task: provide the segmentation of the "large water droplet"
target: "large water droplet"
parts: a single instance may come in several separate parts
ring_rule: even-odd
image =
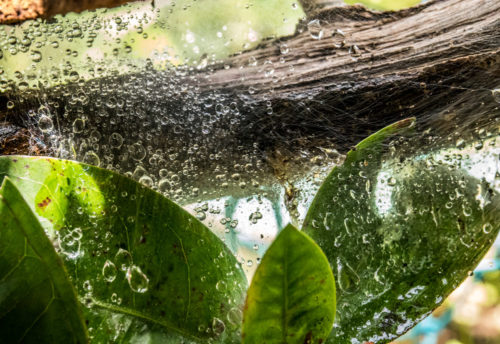
[[[117,274],[117,270],[115,264],[109,260],[106,260],[106,261],[103,267],[102,272],[104,279],[108,282],[113,282],[116,278]]]
[[[215,317],[212,322],[212,329],[213,333],[217,336],[220,336],[225,330],[225,326],[224,322],[220,319]]]
[[[120,248],[116,254],[114,260],[119,269],[125,272],[132,263],[132,257],[130,253],[126,250]]]
[[[235,308],[231,308],[227,314],[227,319],[229,323],[236,326],[240,324],[241,324],[243,316],[242,312],[239,308],[233,307]]]
[[[34,62],[40,62],[42,59],[42,55],[40,51],[32,51],[31,54],[31,60]]]
[[[324,33],[319,20],[317,19],[310,21],[307,25],[310,35],[313,39],[315,39],[319,40],[323,38]]]
[[[146,151],[142,144],[138,143],[132,144],[134,145],[129,146],[129,152],[134,160],[140,161],[144,159],[146,156]]]
[[[358,289],[359,285],[360,279],[356,272],[346,263],[342,262],[340,258],[337,259],[338,279],[338,283],[341,290],[347,293],[351,293]]]
[[[90,165],[97,166],[97,168],[100,164],[100,159],[98,155],[93,151],[87,151],[84,156],[83,158],[83,162]]]
[[[83,132],[83,131],[85,127],[85,122],[80,118],[76,118],[78,119],[75,119],[72,126],[73,128],[73,132],[75,133],[79,133]]]
[[[39,120],[38,122],[38,126],[41,131],[45,133],[51,131],[53,128],[53,123],[51,118],[45,115],[42,115]]]
[[[139,293],[145,293],[148,289],[149,280],[147,276],[143,273],[139,266],[133,265],[127,270],[126,274],[126,278],[130,287],[134,292]]]

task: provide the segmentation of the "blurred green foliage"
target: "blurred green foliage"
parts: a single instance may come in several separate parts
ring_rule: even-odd
[[[344,0],[346,3],[351,5],[356,4],[361,4],[369,8],[381,11],[399,10],[411,7],[419,4],[422,0]]]

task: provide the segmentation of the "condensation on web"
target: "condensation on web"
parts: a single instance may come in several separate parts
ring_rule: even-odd
[[[261,4],[229,0],[200,2],[184,0],[174,3],[134,4],[118,9],[60,16],[48,22],[37,20],[0,28],[0,91],[8,95],[6,120],[27,128],[31,134],[32,151],[67,159],[74,159],[122,173],[180,203],[206,224],[227,243],[251,275],[264,252],[279,230],[291,221],[300,225],[318,187],[332,168],[342,163],[348,150],[370,133],[404,117],[404,108],[400,118],[360,117],[356,113],[332,107],[328,98],[316,99],[314,93],[297,93],[277,98],[273,96],[273,86],[282,83],[282,75],[276,73],[277,66],[286,65],[293,54],[286,37],[306,31],[310,40],[323,40],[327,34],[336,38],[333,49],[348,51],[354,62],[366,53],[343,30],[325,31],[320,20],[306,21],[300,8],[294,1],[272,2]],[[399,155],[419,154],[423,159],[431,155],[447,161],[461,159],[474,162],[472,172],[498,189],[498,142],[500,90],[489,86],[495,75],[481,84],[442,85],[417,83],[414,87],[429,89],[429,98],[437,88],[446,88],[451,100],[430,109],[424,95],[410,106],[419,109],[417,132]],[[277,59],[260,59],[254,54],[234,65],[228,64],[228,57],[241,54],[274,39]],[[222,69],[230,73],[241,73],[241,88],[211,87],[211,75]],[[358,107],[397,106],[379,103],[368,94],[357,95],[358,99],[347,99]],[[265,80],[269,86],[264,94],[252,80]],[[243,73],[247,66],[255,67],[252,74]],[[386,203],[381,192],[380,203],[381,212]],[[386,91],[399,95],[399,90],[395,87]],[[389,181],[391,176],[381,176]]]

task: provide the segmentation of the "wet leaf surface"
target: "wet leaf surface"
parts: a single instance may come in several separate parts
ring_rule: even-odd
[[[4,179],[0,192],[0,337],[3,343],[53,343],[58,342],[83,344],[88,342],[87,332],[77,298],[61,259],[57,254],[36,217],[12,182],[8,179]]]
[[[244,315],[242,344],[277,343],[322,343],[329,333],[333,324],[335,312],[335,282],[328,262],[322,251],[311,239],[291,225],[287,225],[269,248],[256,272],[248,292]]]
[[[494,241],[500,226],[498,179],[497,163],[498,153],[493,153],[495,141],[482,144],[434,145],[432,150],[426,147],[432,135],[417,134],[407,129],[413,122],[412,118],[394,124],[367,138],[349,153],[343,166],[334,169],[319,190],[307,214],[303,228],[321,247],[332,265],[337,284],[337,313],[336,324],[328,342],[343,343],[358,343],[366,341],[385,343],[403,334],[439,305],[471,272]]]
[[[9,176],[18,187],[40,219],[63,258],[81,301],[86,306],[85,312],[91,338],[96,341],[130,342],[148,340],[155,342],[177,342],[184,339],[202,343],[211,338],[217,342],[230,342],[239,336],[239,323],[229,321],[232,313],[240,311],[246,287],[246,279],[235,258],[219,239],[197,220],[171,201],[138,183],[109,171],[74,162],[47,158],[0,157],[0,176]]]

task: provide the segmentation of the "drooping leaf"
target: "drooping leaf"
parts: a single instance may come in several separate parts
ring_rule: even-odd
[[[209,229],[181,208],[159,194],[127,178],[102,169],[69,161],[46,158],[14,157],[0,157],[0,176],[9,176],[18,187],[30,206],[39,216],[63,258],[82,302],[86,305],[85,314],[91,336],[96,340],[130,343],[141,338],[161,342],[187,340],[203,342],[210,338],[222,342],[231,342],[238,332],[239,322],[234,320],[241,312],[246,286],[245,276],[233,255]]]
[[[87,332],[76,294],[69,280],[61,259],[56,253],[52,244],[46,236],[39,222],[19,192],[9,179],[5,178],[0,191],[0,337],[2,343],[54,343],[59,342],[84,344],[88,342]]]
[[[431,134],[418,134],[407,129],[414,121],[410,119],[394,124],[367,138],[348,154],[344,164],[331,172],[318,192],[307,214],[303,228],[322,248],[333,267],[337,280],[337,313],[336,324],[328,342],[341,342],[360,343],[366,341],[384,343],[404,333],[439,305],[444,299],[474,268],[491,245],[499,230],[500,218],[498,190],[495,186],[496,162],[498,154],[468,146],[450,147],[447,142],[433,145],[431,150],[426,145],[432,138]],[[485,142],[484,147],[493,147]]]
[[[327,259],[321,250],[309,237],[289,224],[282,231],[267,251],[253,278],[247,297],[245,308],[242,337],[242,344],[261,344],[286,343],[290,344],[317,343],[323,342],[331,331],[335,314],[335,281]]]

